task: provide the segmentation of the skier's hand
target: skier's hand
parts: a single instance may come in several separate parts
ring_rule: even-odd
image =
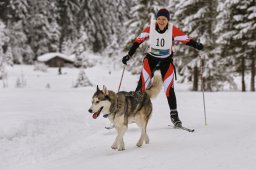
[[[188,43],[185,44],[189,46],[190,46],[198,50],[202,50],[204,47],[202,43],[198,42],[194,41],[196,40],[191,39]]]
[[[131,58],[129,57],[131,56],[127,55],[122,58],[122,63],[126,65],[127,65],[127,61]]]

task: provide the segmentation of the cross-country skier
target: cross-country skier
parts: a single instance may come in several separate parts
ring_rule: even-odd
[[[188,36],[177,27],[170,22],[170,14],[168,10],[163,8],[157,12],[156,17],[156,22],[151,20],[151,24],[145,28],[143,32],[134,40],[134,42],[127,55],[122,58],[122,62],[126,65],[128,60],[132,57],[138,47],[142,43],[146,40],[149,40],[149,45],[147,53],[143,61],[143,67],[137,87],[135,91],[140,91],[144,92],[154,74],[154,71],[158,69],[161,73],[163,81],[164,89],[168,102],[170,109],[170,116],[171,120],[175,127],[182,127],[182,123],[179,118],[177,108],[176,98],[174,88],[174,82],[175,68],[173,64],[173,49],[174,41],[177,41],[187,45],[193,47],[198,50],[203,50],[203,45],[197,42]]]

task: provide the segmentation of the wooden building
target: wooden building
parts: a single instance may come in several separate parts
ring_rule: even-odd
[[[62,67],[66,65],[73,65],[74,63],[74,58],[72,58],[63,54],[59,53],[48,53],[44,54],[38,57],[37,59],[39,62],[43,62],[44,63],[50,67]]]

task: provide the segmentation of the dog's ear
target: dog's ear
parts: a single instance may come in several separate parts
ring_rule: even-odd
[[[97,84],[97,91],[101,91],[100,90]]]
[[[107,95],[109,94],[107,89],[106,86],[103,85],[103,92],[106,96]]]

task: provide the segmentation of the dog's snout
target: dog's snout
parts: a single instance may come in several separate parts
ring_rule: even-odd
[[[92,113],[92,109],[87,110],[91,113]]]

